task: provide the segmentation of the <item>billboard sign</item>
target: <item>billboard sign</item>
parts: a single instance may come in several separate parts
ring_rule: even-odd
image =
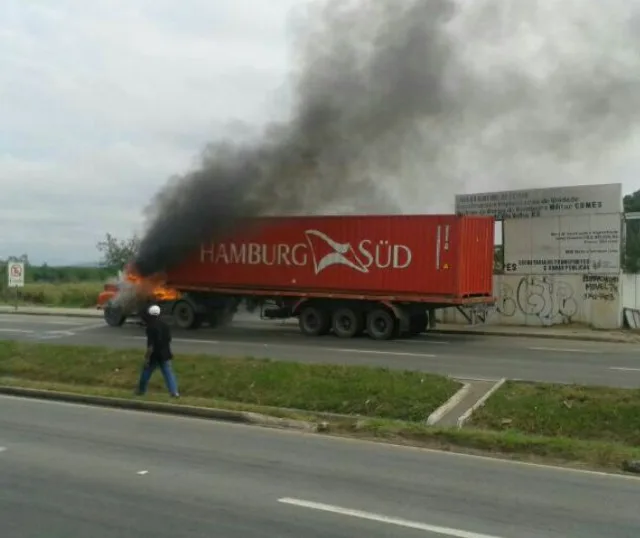
[[[622,212],[622,186],[619,182],[615,184],[585,185],[579,186],[546,188],[522,190],[456,195],[455,200],[455,210],[457,214],[483,215],[492,216],[497,220],[522,219],[540,218],[555,216],[574,216],[598,214],[618,214]]]
[[[504,266],[506,274],[534,274],[619,273],[620,269],[621,232],[622,222],[620,213],[603,215],[590,215],[508,220],[504,222]]]

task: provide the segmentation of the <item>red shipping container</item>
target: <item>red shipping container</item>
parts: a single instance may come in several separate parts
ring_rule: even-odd
[[[451,299],[492,294],[494,235],[494,220],[490,217],[444,215],[394,216],[316,216],[251,219],[251,228],[239,233],[230,240],[202,245],[201,250],[167,274],[167,284],[180,289],[233,289],[306,293],[361,294],[365,296],[433,296]]]

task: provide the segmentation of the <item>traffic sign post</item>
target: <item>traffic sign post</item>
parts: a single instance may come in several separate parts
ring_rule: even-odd
[[[8,274],[8,288],[15,288],[15,308],[17,311],[18,305],[18,288],[24,287],[25,268],[25,264],[22,262],[8,262],[7,266]]]

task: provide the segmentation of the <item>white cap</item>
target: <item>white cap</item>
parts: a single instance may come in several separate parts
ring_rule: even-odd
[[[153,305],[148,308],[148,314],[152,316],[159,316],[161,312],[161,310],[159,306],[157,305]]]

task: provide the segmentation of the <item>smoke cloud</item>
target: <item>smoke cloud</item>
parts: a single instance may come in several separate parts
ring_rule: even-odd
[[[633,0],[494,1],[490,0],[323,0],[309,3],[292,18],[294,107],[289,121],[271,125],[251,141],[221,140],[206,147],[200,168],[170,181],[153,200],[148,210],[149,223],[135,262],[142,276],[168,269],[205,241],[223,237],[236,229],[240,218],[260,215],[341,212],[426,212],[430,209],[452,211],[453,194],[472,190],[615,181],[611,171],[630,154],[629,144],[637,128],[640,109],[640,2]]]

